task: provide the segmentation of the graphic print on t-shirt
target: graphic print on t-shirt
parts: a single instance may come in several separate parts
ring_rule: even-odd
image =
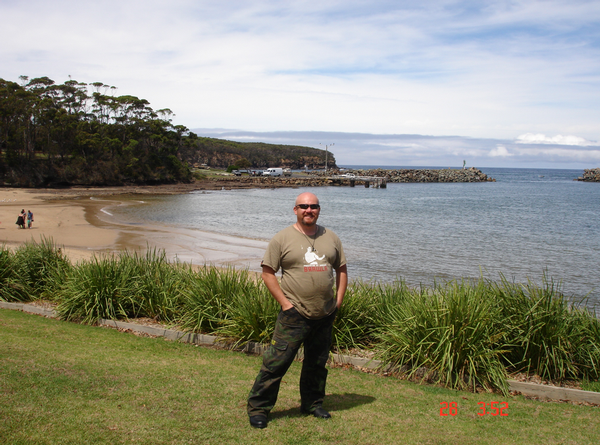
[[[304,256],[304,258],[307,264],[304,265],[304,272],[318,272],[327,271],[328,264],[325,255],[319,257],[315,251],[314,251],[313,247],[309,246]]]

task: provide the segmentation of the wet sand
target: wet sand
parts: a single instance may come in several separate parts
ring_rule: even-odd
[[[241,238],[156,224],[130,224],[117,221],[110,215],[110,208],[119,205],[126,205],[133,200],[139,200],[148,195],[185,193],[199,188],[191,185],[172,185],[151,187],[77,188],[61,190],[51,189],[30,189],[0,188],[0,243],[13,248],[27,241],[39,241],[44,238],[52,239],[68,256],[73,263],[90,258],[95,254],[113,253],[125,250],[144,252],[149,249],[164,250],[169,261],[180,261],[197,265],[211,264],[218,266],[232,265],[256,271],[260,270],[260,262],[267,245],[266,241]],[[34,221],[31,229],[19,229],[15,222],[22,209],[33,211]]]

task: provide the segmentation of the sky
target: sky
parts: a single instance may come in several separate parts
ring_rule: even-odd
[[[0,78],[20,82],[19,76],[49,77],[59,84],[71,79],[87,83],[100,82],[117,87],[116,93],[147,99],[155,110],[170,108],[174,125],[184,125],[201,135],[244,141],[255,140],[323,148],[326,144],[340,165],[462,166],[503,167],[584,169],[600,167],[600,0],[453,1],[357,0],[102,0],[0,0]]]

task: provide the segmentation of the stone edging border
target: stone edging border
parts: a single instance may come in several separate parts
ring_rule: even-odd
[[[508,380],[509,390],[518,392],[525,396],[538,397],[542,399],[588,403],[600,406],[600,393],[569,388],[551,386],[513,380]],[[167,340],[177,341],[205,346],[215,346],[232,349],[232,345],[222,341],[216,336],[186,333],[179,331],[112,320],[101,319],[99,324],[107,327],[123,329],[158,337],[163,337]],[[381,366],[381,362],[376,360],[337,354],[331,354],[332,362],[338,364],[347,364],[358,368],[376,369]],[[0,309],[18,310],[51,318],[57,318],[54,310],[21,303],[11,303],[0,301]],[[238,349],[243,352],[262,355],[266,345],[250,342]]]

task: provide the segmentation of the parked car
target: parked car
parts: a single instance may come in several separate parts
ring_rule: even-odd
[[[283,175],[286,176],[292,176],[292,172],[291,169],[287,168],[283,169]]]

